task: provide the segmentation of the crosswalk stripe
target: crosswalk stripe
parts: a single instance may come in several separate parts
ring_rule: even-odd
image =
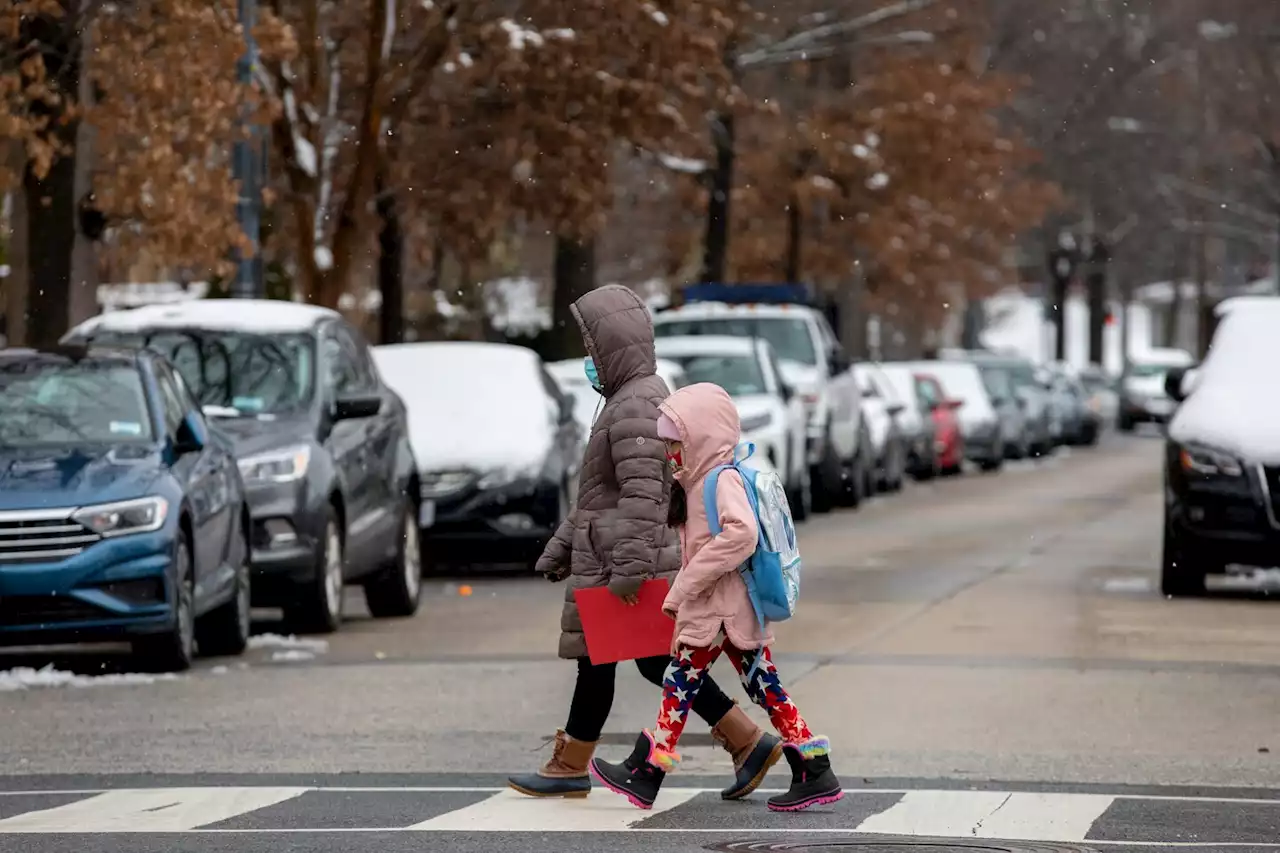
[[[686,803],[701,792],[697,789],[674,788],[662,791],[651,810],[638,810],[622,796],[597,789],[588,798],[556,800],[534,798],[509,790],[498,793],[479,803],[429,819],[407,828],[418,831],[500,831],[523,832],[592,832],[626,830],[641,821]]]
[[[1110,796],[1083,794],[1046,794],[975,791],[913,791],[907,793],[893,806],[862,821],[854,831],[889,835],[988,838],[1050,842],[1079,842],[1085,840],[1093,824],[1110,806],[1115,799]]]
[[[298,797],[308,789],[300,787],[224,787],[206,788],[123,789],[99,794],[73,803],[26,813],[0,821],[0,833],[149,832],[167,832],[191,830]]]

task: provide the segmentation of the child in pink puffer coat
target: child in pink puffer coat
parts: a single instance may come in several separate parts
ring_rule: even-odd
[[[706,477],[717,466],[731,462],[741,434],[737,409],[727,392],[715,384],[701,383],[680,389],[659,406],[658,435],[666,442],[668,459],[685,500],[673,493],[673,511],[685,516],[670,519],[680,532],[682,566],[662,608],[677,622],[672,661],[664,676],[663,697],[655,729],[641,732],[632,755],[619,765],[593,759],[590,770],[600,782],[641,808],[651,808],[666,774],[679,760],[676,746],[702,681],[722,651],[728,655],[752,700],[767,712],[773,725],[784,740],[782,749],[793,771],[790,790],[767,801],[773,811],[795,811],[841,799],[842,789],[830,765],[828,739],[814,735],[785,691],[770,656],[771,632],[761,630],[739,569],[758,547],[759,531],[741,476],[731,469],[719,474],[716,498],[722,533],[712,537],[702,498]],[[747,677],[759,655],[760,660],[749,683]]]

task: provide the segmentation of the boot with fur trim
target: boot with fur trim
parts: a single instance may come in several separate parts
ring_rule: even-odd
[[[679,755],[657,747],[653,737],[648,731],[642,731],[630,756],[620,764],[613,764],[596,758],[589,763],[592,776],[607,788],[628,798],[632,804],[641,809],[651,809],[667,772],[679,762]]]
[[[840,783],[831,768],[829,739],[823,737],[814,737],[802,743],[786,743],[784,747],[785,755],[792,770],[792,782],[788,792],[770,798],[767,802],[768,809],[775,811],[799,811],[817,805],[833,803],[841,799],[843,795]]]

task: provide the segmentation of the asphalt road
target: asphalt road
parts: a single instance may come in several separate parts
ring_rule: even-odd
[[[1241,580],[1196,601],[1165,601],[1156,590],[1160,508],[1159,441],[1109,437],[1100,448],[922,486],[859,510],[818,518],[801,531],[805,571],[800,613],[778,629],[778,666],[811,725],[834,740],[836,768],[851,791],[842,803],[801,815],[771,815],[760,800],[725,805],[712,792],[725,782],[727,761],[696,722],[681,743],[685,759],[652,813],[639,812],[604,790],[581,802],[529,802],[500,791],[504,773],[536,767],[565,714],[574,668],[554,657],[561,589],[535,578],[481,573],[431,581],[424,610],[411,621],[373,621],[353,590],[343,631],[324,640],[281,638],[270,621],[245,659],[204,661],[190,674],[171,679],[85,678],[70,686],[11,690],[15,667],[54,664],[88,676],[125,670],[126,662],[108,653],[62,656],[0,654],[0,850],[386,851],[805,850],[1021,850],[1280,849],[1280,596]],[[654,690],[625,666],[602,751],[619,756],[656,709]],[[786,787],[780,767],[765,787]]]

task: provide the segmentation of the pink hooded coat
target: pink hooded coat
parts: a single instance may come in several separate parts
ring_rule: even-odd
[[[740,424],[736,407],[727,392],[716,384],[700,383],[677,390],[658,407],[674,423],[681,437],[683,465],[674,475],[687,494],[687,521],[680,529],[682,565],[663,607],[675,613],[679,642],[692,647],[709,647],[722,629],[730,643],[740,649],[755,649],[774,642],[771,633],[762,634],[738,567],[754,552],[758,541],[758,527],[740,475],[730,470],[720,474],[716,495],[722,532],[713,538],[704,506],[703,489],[707,474],[715,467],[732,461],[733,451],[740,439]]]

